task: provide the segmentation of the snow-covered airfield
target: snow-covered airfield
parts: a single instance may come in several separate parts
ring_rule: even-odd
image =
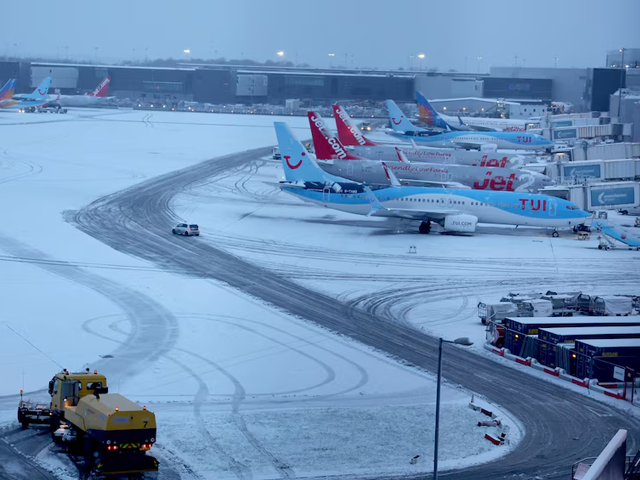
[[[80,109],[64,116],[0,113],[0,266],[1,323],[10,327],[43,351],[39,352],[3,325],[0,335],[0,425],[14,422],[18,389],[31,392],[43,389],[60,364],[71,371],[89,366],[107,373],[112,388],[155,411],[159,423],[156,456],[182,478],[275,478],[299,476],[412,474],[431,470],[435,389],[434,377],[279,310],[221,283],[162,267],[163,258],[153,263],[118,252],[75,227],[73,213],[99,198],[151,178],[216,157],[275,144],[274,117]],[[484,332],[474,312],[478,299],[491,300],[511,290],[535,290],[549,287],[631,293],[638,284],[637,254],[625,251],[599,252],[595,242],[577,242],[571,237],[550,240],[545,231],[484,227],[474,237],[400,234],[389,223],[318,208],[282,193],[273,185],[282,174],[279,162],[258,158],[184,191],[177,192],[167,207],[176,218],[200,224],[202,236],[184,242],[205,242],[312,289],[322,291],[358,307],[377,311],[446,338],[471,336],[480,355]],[[476,427],[485,417],[467,407],[472,393],[454,386],[442,389],[440,467],[461,467],[491,460],[507,453],[524,433],[506,409],[493,405],[510,428],[510,444],[498,448],[482,438],[497,429]],[[309,138],[307,118],[285,117],[300,139]],[[72,473],[74,467],[43,450],[40,460]],[[170,236],[171,224],[154,226]],[[136,244],[136,232],[121,240]],[[415,465],[408,462],[415,455],[422,456]]]

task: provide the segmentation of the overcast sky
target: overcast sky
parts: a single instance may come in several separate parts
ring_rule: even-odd
[[[418,54],[425,53],[422,68],[452,69],[487,72],[490,66],[553,66],[557,56],[557,67],[582,67],[605,66],[606,51],[623,47],[640,48],[640,0],[439,0],[313,0],[152,0],[112,0],[106,1],[66,0],[62,2],[32,0],[23,5],[19,2],[13,2],[13,12],[3,9],[10,18],[3,22],[0,47],[2,56],[42,56],[89,60],[111,63],[126,60],[149,58],[188,58],[183,49],[190,49],[193,57],[249,58],[261,61],[277,59],[276,51],[283,50],[285,59],[320,67],[345,64],[345,52],[349,66],[388,68],[419,66]],[[33,18],[23,17],[26,12],[41,12]]]

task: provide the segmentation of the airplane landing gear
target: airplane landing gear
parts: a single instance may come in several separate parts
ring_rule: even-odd
[[[552,233],[552,237],[556,238],[559,237],[559,234],[557,230],[554,230]]]
[[[425,222],[422,222],[419,227],[419,233],[424,234],[429,234],[430,232],[431,226],[431,222],[429,221]]]

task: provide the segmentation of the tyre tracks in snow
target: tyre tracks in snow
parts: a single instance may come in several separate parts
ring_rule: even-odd
[[[437,339],[421,332],[416,328],[344,303],[330,296],[307,288],[283,276],[237,257],[205,241],[172,237],[168,228],[177,218],[170,208],[171,199],[179,192],[187,191],[194,186],[268,154],[267,148],[220,157],[149,180],[130,188],[99,199],[73,215],[72,221],[81,230],[120,251],[193,276],[221,281],[255,298],[265,301],[279,309],[431,371],[435,370],[437,359]],[[510,454],[499,461],[455,471],[443,472],[440,476],[464,480],[481,478],[538,477],[548,479],[565,478],[568,466],[578,459],[598,454],[618,428],[629,429],[628,448],[633,449],[639,446],[640,419],[632,418],[614,407],[575,393],[539,378],[529,376],[511,368],[459,348],[449,348],[443,360],[443,376],[449,381],[459,384],[501,406],[520,422],[525,430],[521,441]],[[131,229],[135,230],[135,242],[130,241]]]

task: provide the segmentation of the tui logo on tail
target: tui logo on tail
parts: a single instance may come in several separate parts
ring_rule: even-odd
[[[302,165],[303,159],[300,159],[298,163],[296,165],[292,165],[290,162],[291,156],[284,156],[284,158],[288,167],[292,170],[294,170],[298,168]],[[305,154],[303,151],[300,155],[305,156]]]

